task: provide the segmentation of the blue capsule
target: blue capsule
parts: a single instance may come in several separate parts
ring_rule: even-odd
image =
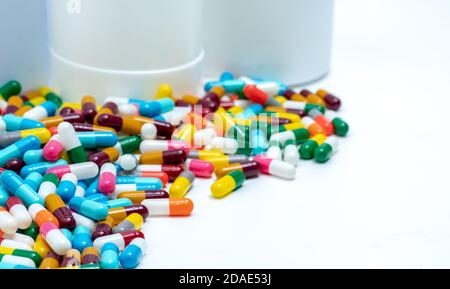
[[[220,80],[221,82],[225,81],[232,80],[235,78],[233,74],[230,72],[225,72],[220,76]]]
[[[241,119],[250,119],[263,112],[264,108],[262,105],[258,104],[252,104],[241,113],[236,116],[236,118]]]
[[[38,174],[44,175],[48,169],[59,166],[68,165],[67,161],[63,160],[59,160],[55,162],[45,162],[33,164],[25,166],[22,168],[20,173],[22,177],[27,177],[30,173],[35,172],[40,173]]]
[[[4,167],[7,162],[8,161],[13,158],[22,158],[23,154],[27,151],[30,150],[39,149],[41,145],[41,144],[40,140],[36,137],[32,135],[30,135],[1,150],[0,151],[0,167]]]
[[[28,165],[38,163],[47,161],[43,158],[43,151],[42,149],[38,149],[36,150],[30,150],[24,153],[23,158],[24,162]]]
[[[0,206],[1,206],[5,207],[7,199],[8,199],[10,195],[9,194],[2,184],[0,184]]]
[[[72,244],[73,241],[73,235],[71,231],[65,228],[60,228],[60,230]]]
[[[77,177],[73,174],[71,173],[67,173],[69,174],[64,174],[60,182],[56,192],[66,203],[72,199],[75,196],[77,183],[78,181]]]
[[[108,215],[108,207],[104,204],[83,198],[79,197],[74,197],[70,200],[69,205],[70,209],[77,213],[82,215],[88,218],[98,221],[106,219]]]
[[[30,186],[33,190],[38,191],[43,179],[43,176],[40,174],[36,172],[34,172],[30,174],[24,179],[24,182]]]
[[[250,133],[250,148],[252,148],[252,150],[251,154],[254,155],[259,155],[264,153],[268,148],[269,147],[266,134],[262,129],[252,129]]]
[[[86,190],[85,197],[97,194],[100,194],[100,192],[98,188],[99,177],[96,177],[90,184]]]
[[[122,265],[125,269],[131,269],[136,268],[139,264],[142,258],[145,253],[147,247],[144,239],[142,238],[134,238],[130,243],[122,252],[119,257],[119,259]]]
[[[132,206],[133,204],[133,203],[130,199],[124,198],[117,198],[119,199],[110,200],[105,203],[106,206],[110,209],[123,207]]]
[[[72,244],[73,248],[81,252],[87,247],[91,247],[93,243],[91,239],[91,231],[85,226],[80,225],[75,228],[73,235],[73,239]]]
[[[22,200],[28,208],[31,204],[39,204],[44,205],[43,199],[38,195],[36,191],[32,189],[29,185],[25,183],[23,179],[14,172],[8,170],[3,172],[0,176],[0,180],[3,184],[4,187],[8,192]]]
[[[151,117],[159,115],[170,111],[174,108],[175,104],[173,100],[169,98],[165,98],[157,100],[153,101],[147,102],[145,104],[141,104],[139,107],[139,111],[140,115],[147,117]]]
[[[6,129],[9,131],[14,131],[31,129],[40,128],[45,128],[45,125],[41,122],[13,115],[14,114],[7,114],[3,116],[3,121],[4,121],[6,125]]]
[[[103,194],[100,193],[96,194],[90,195],[84,198],[86,199],[101,203],[107,203],[109,200],[107,196]]]
[[[113,147],[118,142],[118,138],[116,134],[112,132],[78,132],[76,133],[83,147],[88,149],[90,148],[109,147]]]
[[[120,265],[119,260],[119,248],[113,243],[107,243],[102,247],[101,252],[101,265],[102,269],[118,269]]]

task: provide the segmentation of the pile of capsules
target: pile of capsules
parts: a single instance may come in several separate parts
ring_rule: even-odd
[[[326,163],[337,150],[337,138],[346,136],[349,128],[346,122],[333,114],[341,107],[341,100],[322,89],[314,93],[304,89],[299,94],[278,82],[242,77],[237,79],[230,73],[224,73],[219,80],[207,83],[204,98],[187,95],[175,99],[170,85],[161,85],[152,101],[114,97],[110,97],[100,106],[92,96],[83,97],[81,103],[67,103],[51,89],[46,87],[23,92],[19,82],[11,81],[0,87],[0,268],[43,268],[80,268],[127,269],[137,267],[146,251],[145,237],[140,228],[148,216],[189,216],[193,210],[193,202],[186,197],[196,178],[217,178],[211,186],[211,195],[215,198],[222,198],[242,187],[247,179],[258,177],[261,173],[291,180],[296,177],[296,166],[300,159]]]

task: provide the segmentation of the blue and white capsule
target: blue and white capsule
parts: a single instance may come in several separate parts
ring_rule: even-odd
[[[40,128],[45,128],[45,125],[41,122],[25,118],[13,115],[14,114],[8,114],[3,116],[3,120],[6,126],[6,130],[9,131],[14,131],[31,129]]]
[[[23,117],[29,119],[37,121],[43,120],[42,119],[54,116],[58,108],[57,107],[52,101],[46,101],[28,111],[24,113]]]
[[[78,179],[75,175],[71,173],[67,173],[62,176],[60,183],[56,192],[66,203],[68,202],[75,196],[77,183],[78,183]]]
[[[118,142],[118,138],[116,134],[112,132],[77,132],[76,134],[78,137],[83,147],[87,149],[96,148],[106,147],[110,147],[114,146]]]
[[[44,205],[43,199],[38,195],[36,191],[31,188],[28,184],[26,184],[24,180],[13,171],[8,170],[3,172],[0,176],[0,180],[3,184],[4,187],[8,192],[22,200],[28,208],[31,204],[37,204]]]
[[[146,102],[144,104],[140,104],[139,107],[139,111],[140,115],[147,117],[153,117],[170,111],[174,109],[175,104],[173,100],[169,98],[163,98],[165,99],[160,99],[152,101]]]
[[[136,268],[139,264],[141,260],[147,249],[146,241],[142,238],[134,238],[130,243],[122,252],[119,257],[122,266],[126,269],[131,269]]]
[[[21,158],[26,151],[31,150],[39,149],[41,145],[40,140],[36,136],[30,135],[1,150],[0,151],[0,167],[4,167],[9,160],[13,158]]]
[[[73,236],[72,247],[77,250],[81,252],[86,248],[91,247],[93,243],[91,239],[91,231],[88,227],[80,225],[78,225],[75,229],[73,233]]]
[[[69,205],[70,209],[77,213],[78,213],[88,218],[98,221],[106,219],[108,215],[108,207],[104,204],[83,198],[78,197],[74,197],[70,200]]]
[[[101,268],[106,269],[119,269],[120,265],[119,258],[119,249],[117,245],[113,243],[107,243],[102,247],[101,252]]]

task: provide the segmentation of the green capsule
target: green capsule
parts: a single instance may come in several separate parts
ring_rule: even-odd
[[[21,91],[22,90],[21,85],[18,81],[14,80],[8,82],[7,83],[0,87],[0,96],[7,101],[10,97],[15,95],[19,95]]]
[[[319,146],[317,142],[314,140],[308,140],[300,146],[299,151],[301,159],[306,160],[310,160],[314,158],[314,153],[315,149]]]
[[[54,103],[57,108],[60,108],[62,106],[63,102],[62,98],[56,94],[52,92],[49,92],[49,93],[45,95],[45,99]]]
[[[28,228],[24,230],[20,230],[19,228],[18,233],[20,233],[26,235],[30,237],[34,240],[36,240],[36,239],[39,234],[39,229],[37,225],[33,222],[32,222],[31,226]]]
[[[28,101],[26,102],[24,102],[24,106],[28,106],[29,107],[34,108],[35,106],[32,102]]]
[[[333,155],[333,154],[337,152],[338,142],[337,144],[337,139],[333,137],[331,137],[327,139],[326,143],[319,145],[314,151],[314,160],[318,163],[325,163],[329,161]]]
[[[309,103],[305,105],[305,112],[308,113],[312,110],[316,109],[320,111],[320,112],[324,114],[326,110],[324,106],[319,105],[315,104],[309,104]]]
[[[348,134],[349,130],[349,125],[342,119],[338,117],[337,117],[332,120],[335,130],[335,134],[338,136],[344,137]]]
[[[123,154],[129,154],[134,152],[138,150],[141,142],[141,138],[138,136],[129,136],[131,137],[127,137],[120,140],[116,146],[120,146],[119,152],[121,149],[122,153]]]
[[[310,136],[310,135],[309,131],[305,128],[300,128],[302,129],[298,129],[291,131],[294,133],[296,140],[297,144],[301,144],[308,140],[308,139]]]
[[[2,251],[2,249],[0,249],[0,253],[3,252],[4,252],[8,255],[23,257],[31,259],[36,265],[38,267],[40,264],[42,260],[42,258],[37,252],[28,250],[19,249],[15,249],[11,250],[12,249],[6,249],[6,251]]]

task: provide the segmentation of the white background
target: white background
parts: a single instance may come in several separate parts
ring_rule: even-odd
[[[215,200],[210,197],[211,180],[197,180],[194,188],[188,196],[195,202],[194,214],[189,218],[149,218],[143,228],[149,241],[149,250],[140,267],[145,268],[244,268],[376,267],[450,267],[450,160],[448,107],[450,103],[450,0],[380,1],[336,0],[336,9],[334,52],[332,70],[328,77],[310,88],[325,87],[343,98],[342,116],[351,124],[351,135],[341,142],[340,151],[330,163],[321,166],[312,162],[300,162],[297,181],[289,182],[270,177],[247,181],[243,188],[223,200]]]

